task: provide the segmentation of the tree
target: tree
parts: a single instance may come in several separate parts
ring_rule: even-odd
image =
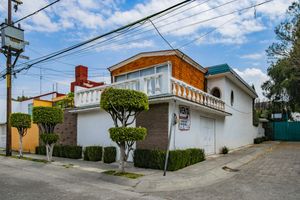
[[[34,107],[33,110],[33,122],[37,124],[39,128],[41,134],[41,138],[44,143],[46,146],[46,153],[48,162],[52,161],[52,158],[53,148],[56,142],[58,141],[59,137],[58,135],[54,133],[55,126],[58,124],[63,122],[63,113],[61,109],[60,108],[48,107]]]
[[[133,124],[139,114],[140,113],[149,109],[148,98],[146,94],[137,91],[124,89],[119,89],[109,88],[104,90],[101,96],[100,107],[110,114],[113,120],[115,127],[109,129],[110,137],[114,142],[116,142],[120,149],[120,162],[119,169],[124,173],[125,164],[128,158],[129,154],[133,149],[133,146],[136,141],[144,140],[147,132],[146,128],[137,127],[139,128],[127,127],[132,124]]]
[[[73,108],[74,106],[74,93],[70,92],[72,93],[70,93],[61,100],[56,103],[56,106],[63,109],[68,108]]]
[[[270,80],[266,81],[262,86],[265,96],[274,101],[281,102],[286,102],[287,106],[292,108],[292,110],[300,110],[300,42],[300,2],[295,2],[287,9],[287,19],[274,29],[278,40],[278,42],[272,44],[267,50],[267,54],[271,64],[268,70],[268,75],[270,76]]]
[[[23,143],[22,141],[23,137],[27,134],[27,129],[30,128],[31,128],[31,117],[29,114],[19,113],[12,113],[10,117],[10,122],[12,127],[14,127],[18,130],[19,136],[19,157],[23,157],[23,153],[22,148]]]

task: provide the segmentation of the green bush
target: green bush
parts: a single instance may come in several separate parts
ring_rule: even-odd
[[[205,153],[203,149],[193,148],[191,148],[186,150],[189,150],[191,155],[190,158],[190,165],[192,165],[205,160]]]
[[[41,137],[40,135],[42,142],[43,140],[44,144],[48,144],[50,145],[57,142],[59,138],[59,136],[57,134],[53,133],[43,133],[45,134],[41,134]]]
[[[64,146],[63,150],[64,154],[63,152],[64,155],[63,156],[67,158],[75,159],[79,159],[82,158],[82,147],[80,146],[72,146],[66,145],[68,146]]]
[[[109,129],[110,137],[113,141],[118,142],[133,141],[137,141],[144,140],[146,136],[147,130],[148,129],[144,128],[138,127],[139,128],[133,127],[115,127]]]
[[[80,146],[61,145],[60,145],[55,145],[53,149],[53,156],[57,157],[61,157],[74,159],[78,159],[82,158],[82,147]],[[36,148],[36,154],[42,155],[46,155],[46,151],[45,146],[39,146],[37,147]]]
[[[86,148],[85,146],[84,156],[84,160],[91,161],[101,161],[102,159],[102,153],[103,149],[102,146],[87,146]]]
[[[10,117],[10,120],[11,126],[17,128],[19,131],[20,127],[22,129],[27,129],[31,127],[31,116],[29,114],[19,113],[12,113]]]
[[[63,112],[61,109],[53,107],[48,107],[36,106],[38,107],[33,107],[33,122],[39,124],[39,123],[48,124],[55,124],[62,123],[63,121]]]
[[[149,109],[148,99],[147,95],[142,92],[126,89],[122,89],[108,88],[103,91],[101,95],[100,107],[105,110],[107,111],[124,110],[124,108],[127,108],[127,111],[135,111],[135,112],[147,110]]]
[[[37,146],[36,149],[35,153],[39,155],[46,155],[46,147],[44,146]]]
[[[204,150],[200,149],[192,148],[191,149],[181,150],[174,150],[169,152],[169,157],[167,170],[169,171],[173,171],[184,168],[185,167],[202,161],[206,159],[205,158]],[[164,169],[164,165],[166,153],[165,151],[158,150],[136,149],[134,152],[134,166],[137,167],[145,168],[158,169]]]
[[[111,146],[109,147],[104,147],[103,162],[106,163],[112,163],[116,161],[116,147]]]
[[[259,137],[254,139],[254,144],[259,144],[267,140],[267,138],[263,136],[264,137]]]
[[[228,154],[229,150],[226,146],[223,146],[220,151],[221,154]]]

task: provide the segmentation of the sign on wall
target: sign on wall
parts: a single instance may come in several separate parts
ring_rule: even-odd
[[[179,106],[179,130],[185,131],[190,130],[191,120],[190,112],[190,108],[186,106]]]

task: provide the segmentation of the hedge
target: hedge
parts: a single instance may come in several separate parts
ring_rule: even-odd
[[[112,163],[116,161],[116,156],[117,150],[116,152],[116,147],[111,146],[109,147],[104,147],[103,162],[106,163]]]
[[[101,161],[102,159],[102,153],[103,149],[102,146],[87,146],[86,148],[85,146],[84,155],[84,160],[91,161]]]
[[[53,156],[57,157],[61,157],[74,159],[78,159],[82,158],[82,147],[80,146],[62,145],[55,145],[53,149]],[[42,155],[46,155],[46,151],[45,146],[39,146],[37,147],[36,148],[36,154]]]
[[[254,144],[259,144],[267,140],[267,138],[265,137],[259,137],[254,139]]]
[[[193,149],[177,150],[173,150],[169,152],[169,157],[167,170],[170,171],[175,171],[179,169],[181,169],[185,167],[202,161],[206,159],[205,158],[204,150],[200,149],[192,148]],[[166,151],[158,150],[136,149],[134,152],[134,166],[137,167],[145,168],[158,169],[164,169],[164,165],[165,161]]]

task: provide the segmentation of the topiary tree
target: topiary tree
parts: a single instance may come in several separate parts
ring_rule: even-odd
[[[101,96],[100,107],[110,114],[114,122],[115,127],[109,129],[110,137],[114,142],[116,142],[120,149],[120,162],[119,169],[124,173],[125,164],[128,158],[129,154],[133,149],[133,146],[136,141],[144,140],[147,132],[146,128],[142,128],[126,127],[134,123],[138,114],[144,111],[149,109],[148,98],[146,94],[137,91],[125,89],[120,89],[108,88],[102,92]]]
[[[58,124],[63,122],[63,113],[61,109],[60,108],[48,107],[34,107],[33,110],[33,122],[37,124],[39,128],[41,135],[41,139],[44,143],[46,147],[46,151],[47,159],[48,161],[52,161],[52,158],[53,148],[56,142],[58,141],[59,137],[58,135],[54,133],[55,126]]]
[[[18,130],[19,136],[19,157],[23,157],[22,146],[22,141],[23,137],[27,134],[27,129],[31,127],[31,117],[29,114],[19,113],[13,113],[12,115],[11,113],[10,120],[11,126],[16,128]]]

